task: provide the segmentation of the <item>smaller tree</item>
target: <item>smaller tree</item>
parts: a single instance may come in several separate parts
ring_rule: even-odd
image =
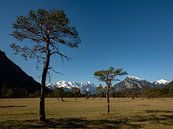
[[[111,67],[107,70],[100,70],[95,72],[94,75],[96,77],[101,81],[105,82],[106,84],[106,92],[107,106],[107,113],[111,112],[110,111],[110,104],[109,104],[110,102],[109,97],[109,93],[111,88],[112,82],[117,80],[116,77],[120,75],[123,75],[128,74],[124,71],[122,70],[124,69],[115,69],[112,67]]]
[[[55,89],[55,93],[58,99],[60,98],[63,103],[64,101],[63,97],[64,91],[63,87],[60,87]]]
[[[103,92],[104,94],[103,89],[103,88],[102,84],[99,84],[98,88],[97,86],[97,96],[102,98],[103,96]]]
[[[92,96],[91,95],[89,91],[87,90],[84,91],[84,92],[86,99],[90,99],[88,98]]]
[[[77,98],[78,97],[80,93],[80,89],[76,87],[72,87],[72,92],[75,97],[76,100]]]

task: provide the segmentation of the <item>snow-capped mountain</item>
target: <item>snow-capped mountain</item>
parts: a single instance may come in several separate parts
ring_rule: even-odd
[[[65,81],[61,80],[63,81],[59,81],[56,83],[56,87],[63,87],[66,91],[70,91],[73,87],[76,87],[80,89],[80,91],[82,94],[88,92],[92,94],[96,93],[96,88],[95,84],[91,83],[90,81],[83,83],[76,82],[72,81]]]
[[[141,78],[134,76],[129,76],[122,81],[114,85],[114,87],[116,90],[117,91],[132,90],[133,90],[139,91],[144,88],[151,87],[153,86],[153,83],[151,83]]]
[[[162,79],[158,80],[154,82],[154,87],[159,88],[163,88],[168,85],[171,81],[166,80]]]
[[[92,94],[96,93],[96,85],[95,84],[90,82],[89,80],[88,82],[84,83],[82,83],[80,89],[81,93],[85,93],[88,92]]]
[[[58,81],[56,84],[57,87],[61,87],[71,89],[73,87],[79,87],[77,88],[81,87],[81,83],[79,83],[72,81],[66,81],[60,80],[62,81]]]
[[[171,81],[166,80],[162,79],[158,80],[153,83],[156,85],[165,85],[171,82]]]
[[[118,91],[131,90],[139,91],[143,89],[144,88],[160,87],[164,87],[170,83],[172,81],[163,80],[165,79],[158,80],[152,83],[148,81],[147,81],[144,79],[134,76],[128,76],[128,77],[124,79],[124,80],[120,82],[115,85],[114,84],[114,88]]]
[[[128,76],[127,78],[134,80],[141,81],[145,80],[144,79],[134,76]]]

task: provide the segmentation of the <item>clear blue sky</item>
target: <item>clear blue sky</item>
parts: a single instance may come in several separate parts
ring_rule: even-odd
[[[53,83],[59,80],[76,81],[82,82],[87,81],[98,82],[93,76],[94,71],[107,68],[113,66],[116,68],[122,68],[127,71],[131,75],[141,77],[152,82],[152,81],[163,78],[169,80],[173,80],[173,6],[173,1],[169,0],[27,0],[1,0],[0,7],[0,49],[6,52],[7,56],[18,65],[27,73],[32,76],[38,81],[40,81],[41,70],[36,70],[34,61],[32,60],[25,61],[19,56],[13,55],[13,51],[9,46],[10,43],[16,42],[14,38],[10,36],[12,29],[12,24],[15,20],[17,16],[26,15],[30,9],[36,9],[40,8],[49,9],[63,9],[71,21],[71,25],[76,27],[80,35],[82,41],[79,48],[73,49],[66,48],[64,52],[72,58],[70,61],[66,61],[62,63],[59,57],[56,61],[54,58],[51,62],[53,65],[56,64],[56,70],[63,73],[63,75],[58,75],[52,72],[52,78],[51,82]]]

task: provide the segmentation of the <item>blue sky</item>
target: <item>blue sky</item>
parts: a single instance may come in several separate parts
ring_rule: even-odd
[[[17,16],[23,15],[27,15],[28,11],[31,9],[35,10],[39,8],[50,9],[63,9],[71,21],[71,25],[75,26],[79,33],[82,42],[80,43],[79,48],[75,49],[65,48],[64,53],[72,58],[70,61],[66,61],[62,63],[59,57],[57,59],[53,58],[51,61],[52,65],[55,66],[57,71],[63,73],[63,75],[52,73],[51,83],[53,83],[59,80],[76,81],[82,82],[91,81],[95,83],[99,83],[93,76],[94,71],[107,68],[111,66],[118,68],[123,68],[130,75],[134,75],[145,79],[151,81],[157,80],[163,78],[169,80],[173,80],[173,71],[172,73],[173,64],[173,1],[167,0],[50,0],[28,0],[30,1],[18,0],[13,1],[1,0],[0,7],[0,29],[1,27],[0,36],[0,49],[6,52],[6,55],[14,62],[18,65],[27,73],[32,76],[38,81],[40,81],[40,77],[42,70],[42,65],[38,71],[35,66],[35,61],[33,60],[24,61],[20,56],[13,55],[13,50],[8,46],[12,43],[17,42],[14,38],[10,36],[12,29],[12,24],[15,20]]]

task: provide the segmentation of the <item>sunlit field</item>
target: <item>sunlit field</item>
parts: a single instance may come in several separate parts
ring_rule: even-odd
[[[107,129],[105,128],[135,129],[139,128],[148,129],[173,129],[173,99],[169,98],[149,99],[144,99],[140,98],[136,99],[126,98],[111,98],[111,110],[110,114],[106,114],[106,100],[103,98],[88,98],[90,99],[80,98],[76,99],[72,98],[64,98],[65,102],[60,101],[56,98],[46,98],[46,110],[47,122],[43,124],[38,121],[38,114],[39,98],[23,98],[21,99],[0,99],[0,128],[4,129],[9,128],[13,129],[18,128],[22,129],[25,128],[41,128],[39,129],[46,128],[100,128]]]

